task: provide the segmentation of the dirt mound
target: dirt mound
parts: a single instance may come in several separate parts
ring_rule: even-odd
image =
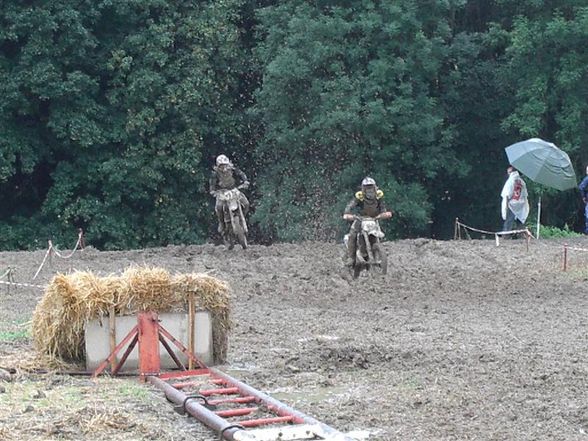
[[[424,239],[387,242],[383,246],[389,257],[389,274],[353,280],[341,265],[341,245],[326,243],[281,244],[228,251],[221,246],[179,246],[122,252],[102,252],[89,248],[66,261],[56,260],[43,268],[34,284],[45,285],[56,272],[89,271],[104,275],[117,274],[131,265],[156,266],[175,272],[205,272],[229,283],[231,288],[233,325],[225,371],[341,430],[365,429],[372,433],[371,439],[387,440],[402,439],[472,439],[579,440],[588,437],[586,327],[588,264],[588,240],[580,237],[572,245],[578,250],[570,250],[570,271],[562,272],[563,241],[534,241],[528,250],[523,240],[503,240],[498,248],[493,240],[442,242]],[[0,364],[14,355],[14,340],[21,341],[19,349],[31,349],[21,323],[28,321],[42,291],[34,287],[4,288],[0,308],[0,331],[6,336],[0,346]],[[13,267],[16,281],[29,282],[44,257],[44,251],[29,253],[0,253],[0,269]],[[151,393],[143,402],[135,396],[131,403],[151,418],[161,439],[175,439],[162,433],[162,424],[172,425],[182,419],[169,409],[156,408]],[[11,428],[22,439],[44,439],[27,424],[30,413],[10,411]],[[130,427],[93,433],[91,438],[82,431],[76,439],[137,439],[145,432]],[[108,395],[104,387],[99,389],[105,415],[114,401],[119,412],[130,415],[134,409]],[[204,440],[218,437],[194,425],[181,425],[181,430]],[[0,393],[0,421],[8,418]],[[42,389],[47,379],[26,377]],[[25,397],[20,408],[33,399]]]

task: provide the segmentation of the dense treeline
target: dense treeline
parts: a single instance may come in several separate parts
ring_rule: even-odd
[[[507,163],[504,146],[535,135],[554,142],[570,154],[580,179],[588,158],[588,1],[568,0],[399,0],[392,2],[372,0],[271,1],[215,0],[194,2],[154,0],[35,0],[0,4],[0,250],[43,246],[49,236],[60,243],[71,241],[77,227],[85,230],[88,242],[103,249],[202,242],[215,230],[207,180],[216,154],[227,153],[251,178],[252,220],[257,241],[337,238],[346,226],[339,216],[365,174],[375,177],[397,215],[386,226],[390,238],[423,235],[447,237],[457,216],[476,226],[495,230],[500,225],[499,196]],[[576,192],[553,192],[530,183],[531,202],[543,194],[542,224],[578,226],[583,221]]]

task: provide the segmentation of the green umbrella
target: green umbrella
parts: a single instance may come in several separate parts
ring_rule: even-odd
[[[511,165],[535,182],[559,190],[564,190],[576,187],[577,183],[575,173],[569,157],[566,153],[553,144],[542,140],[538,138],[533,138],[528,140],[516,143],[510,146],[505,149],[508,158]]]
[[[563,190],[575,188],[577,184],[575,173],[569,157],[566,153],[551,143],[538,138],[531,138],[531,139],[513,144],[505,149],[508,159],[511,165],[535,182],[559,190]],[[537,237],[539,237],[539,231],[541,207],[541,198],[539,198],[538,207],[537,230]]]

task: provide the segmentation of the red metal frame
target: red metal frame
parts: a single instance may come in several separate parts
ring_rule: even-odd
[[[113,360],[114,360],[119,351],[132,339],[137,336],[138,332],[138,325],[135,325],[132,329],[114,349],[109,355],[95,370],[92,377],[95,377],[102,373],[111,362]],[[126,352],[125,354],[127,357],[128,355]],[[133,344],[129,346],[135,346]],[[126,361],[126,357],[122,357],[125,359]]]
[[[256,397],[252,396],[241,396],[243,397],[221,399],[209,400],[208,399],[208,403],[211,405],[216,406],[223,404],[227,404],[231,403],[238,404],[246,404],[258,401]]]
[[[158,323],[158,328],[160,333],[167,338],[187,357],[196,363],[201,369],[206,369],[207,367],[202,361],[191,352],[179,341],[170,333]]]
[[[214,412],[219,416],[224,417],[229,417],[242,416],[250,414],[260,409],[257,407],[252,407],[250,408],[229,409],[225,410],[218,411]]]
[[[142,378],[147,375],[159,375],[160,371],[159,332],[159,320],[157,314],[153,312],[140,312],[138,316],[139,354],[139,371]]]
[[[220,388],[200,391],[199,394],[206,397],[206,396],[219,395],[231,395],[238,394],[240,390],[236,387],[230,387],[228,388]]]
[[[181,413],[189,413],[214,430],[218,431],[223,439],[233,440],[236,433],[251,428],[276,424],[301,425],[302,430],[307,430],[303,425],[309,425],[320,432],[319,436],[334,437],[341,441],[353,441],[351,438],[324,424],[247,385],[216,369],[208,367],[160,325],[156,312],[140,312],[137,317],[138,322],[93,373],[94,378],[104,371],[124,347],[128,345],[121,359],[112,371],[113,375],[118,372],[137,343],[139,350],[139,375],[142,380],[147,381],[163,390],[167,398],[178,405],[175,409]],[[160,342],[182,371],[164,373],[160,373]],[[184,354],[198,365],[199,369],[188,370],[177,358],[165,340],[165,338],[175,345]],[[194,394],[185,394],[181,388],[204,386],[216,385],[220,387],[200,390]],[[166,381],[182,378],[190,380],[173,384]],[[255,407],[233,407],[237,405],[251,405],[253,402]],[[226,408],[215,410],[220,404]],[[198,377],[199,382],[189,378]],[[250,417],[257,412],[257,418]],[[234,420],[239,417],[251,418]],[[211,400],[207,397],[218,397]],[[230,422],[224,418],[231,418]]]
[[[208,368],[202,369],[203,368],[199,369],[191,370],[176,372],[166,372],[159,375],[159,378],[164,379],[184,378],[193,376],[208,375],[210,372]]]
[[[263,418],[252,420],[239,421],[239,424],[244,427],[258,427],[258,426],[274,424],[279,423],[288,423],[293,422],[295,418],[292,416],[283,416],[279,417]]]
[[[356,441],[348,436],[316,420],[241,382],[214,368],[209,368],[209,379],[204,384],[217,380],[222,380],[222,384],[229,386],[224,388],[201,390],[195,395],[185,393],[174,385],[154,376],[149,376],[146,380],[162,390],[168,400],[178,405],[182,412],[188,413],[206,425],[220,434],[222,439],[235,440],[236,433],[247,429],[252,430],[259,427],[280,424],[309,426],[318,431],[316,436],[343,441]],[[215,406],[229,404],[248,404],[254,402],[260,407],[246,407],[215,410]],[[257,411],[261,413],[259,418],[251,419],[233,419],[242,416],[250,416]],[[215,399],[207,399],[207,396],[225,396],[229,393],[240,396]],[[230,422],[224,418],[231,418]]]
[[[121,358],[119,362],[112,370],[112,375],[117,375],[119,371],[122,367],[126,361],[128,357],[138,342],[138,332],[135,332],[133,339],[127,348],[125,352]]]
[[[123,355],[111,374],[116,375],[122,367],[131,352],[138,343],[139,347],[139,377],[144,380],[148,376],[161,376],[161,378],[172,378],[179,376],[208,374],[209,371],[205,364],[164,328],[161,325],[157,313],[150,311],[137,313],[137,323],[101,364],[93,372],[93,377],[100,375],[111,363],[122,349],[128,344]],[[160,342],[183,373],[161,373]],[[166,339],[175,345],[181,352],[198,365],[199,369],[189,371],[176,356]]]

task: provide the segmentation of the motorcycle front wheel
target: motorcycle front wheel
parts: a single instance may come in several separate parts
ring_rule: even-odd
[[[382,250],[381,243],[377,242],[372,245],[372,249],[375,261],[379,261],[379,264],[374,264],[371,268],[372,270],[378,272],[383,275],[387,275],[387,269],[388,265],[386,253]]]
[[[242,247],[244,249],[246,249],[248,245],[247,240],[246,234],[241,224],[238,219],[235,219],[234,226],[234,234],[238,242]]]

